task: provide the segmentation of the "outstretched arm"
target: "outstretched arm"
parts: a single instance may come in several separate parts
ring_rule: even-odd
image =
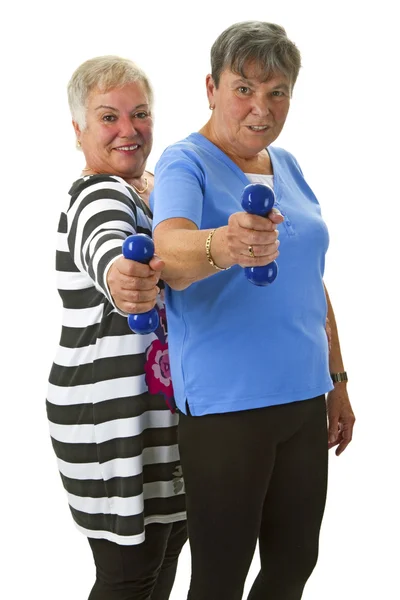
[[[157,253],[166,264],[161,277],[174,289],[183,290],[194,282],[209,277],[219,270],[208,261],[206,251],[206,242],[212,229],[199,230],[193,222],[187,219],[179,218],[173,218],[161,222],[155,229],[153,235]],[[276,241],[277,235],[276,224],[284,220],[279,213],[270,213],[268,219],[254,215],[250,215],[243,212],[231,215],[227,226],[217,228],[212,236],[209,251],[213,261],[218,267],[225,269],[235,264],[242,266],[262,266],[271,262],[278,256]],[[249,245],[253,246],[255,258],[250,257],[248,250]]]
[[[78,270],[91,278],[97,290],[102,293],[113,306],[122,314],[146,312],[153,307],[159,290],[157,286],[164,263],[155,257],[146,265],[122,257],[122,244],[126,237],[151,225],[147,218],[135,204],[127,187],[110,176],[105,175],[96,177],[86,183],[71,204],[67,213],[66,227],[68,247]]]

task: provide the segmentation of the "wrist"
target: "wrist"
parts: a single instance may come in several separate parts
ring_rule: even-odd
[[[224,245],[223,240],[221,244],[220,236],[223,232],[224,227],[213,229],[208,233],[205,244],[206,257],[208,262],[215,270],[219,271],[223,271],[228,269],[232,266],[232,262],[225,256],[225,252],[223,250]]]
[[[348,380],[348,376],[346,371],[343,371],[339,372],[331,372],[330,374],[332,381],[335,386],[338,385],[346,385]]]

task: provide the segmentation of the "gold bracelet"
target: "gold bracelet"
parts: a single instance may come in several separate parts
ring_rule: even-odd
[[[208,235],[205,246],[207,259],[208,261],[216,270],[221,271],[227,270],[231,267],[222,268],[217,265],[214,261],[211,254],[211,244],[212,238],[216,230],[217,229],[212,229]]]

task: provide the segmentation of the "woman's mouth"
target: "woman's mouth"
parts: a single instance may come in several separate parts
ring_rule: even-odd
[[[122,152],[132,152],[138,149],[139,147],[139,145],[137,144],[134,144],[130,145],[122,146],[114,148],[114,150]]]
[[[252,131],[266,131],[264,130],[268,129],[268,125],[264,125],[260,126],[252,125],[247,127]]]

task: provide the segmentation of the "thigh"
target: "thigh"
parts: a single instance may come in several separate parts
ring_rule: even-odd
[[[174,583],[177,569],[179,556],[183,546],[187,540],[187,526],[186,521],[180,521],[172,524],[172,526],[167,545],[162,565],[158,575],[156,583],[151,596],[151,600],[168,600]]]
[[[155,524],[146,525],[146,539],[142,544],[128,546],[120,545],[105,540],[89,538],[89,542],[92,550],[96,568],[96,583],[90,596],[90,600],[148,600],[154,587],[163,562],[171,530],[172,524]]]
[[[166,548],[163,562],[163,566],[178,559],[180,553],[183,547],[186,542],[188,537],[187,530],[187,523],[185,519],[184,521],[180,521],[172,523],[171,529]]]
[[[179,437],[181,461],[185,483],[189,536],[192,558],[192,578],[189,596],[190,600],[219,600],[224,597],[233,600],[241,598],[244,583],[253,555],[258,535],[265,495],[274,459],[274,445],[266,443],[257,419],[256,411],[244,411],[240,413],[195,417],[180,415]]]
[[[328,449],[326,412],[324,395],[320,397],[297,403],[293,407],[293,422],[300,424],[295,432],[278,446],[274,468],[264,506],[260,536],[260,550],[263,568],[274,570],[279,568],[284,575],[285,569],[291,573],[298,568],[309,575],[317,559],[319,532],[325,506],[327,483]]]

